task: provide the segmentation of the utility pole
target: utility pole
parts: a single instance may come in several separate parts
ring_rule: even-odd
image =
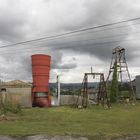
[[[61,76],[57,75],[57,94],[58,106],[60,105],[60,77]]]

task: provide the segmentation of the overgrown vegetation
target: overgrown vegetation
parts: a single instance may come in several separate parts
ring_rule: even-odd
[[[13,113],[17,113],[21,112],[21,107],[16,100],[15,100],[9,95],[5,93],[0,93],[0,115],[1,115],[5,114],[9,112]]]
[[[117,70],[117,62],[115,62],[113,68],[114,66],[113,77],[110,90],[110,101],[113,103],[117,102],[118,88],[118,83]]]
[[[140,105],[139,103],[135,106],[126,105],[118,104],[112,104],[113,108],[106,110],[102,107],[100,106],[96,106],[90,107],[86,109],[79,109],[68,107],[55,107],[44,109],[46,108],[38,108],[22,109],[22,115],[18,114],[11,114],[12,120],[8,121],[0,121],[0,135],[24,135],[41,134],[46,133],[44,134],[55,135],[77,135],[94,137],[95,136],[111,137],[130,134],[139,134],[140,130],[140,118],[139,120],[140,112]]]

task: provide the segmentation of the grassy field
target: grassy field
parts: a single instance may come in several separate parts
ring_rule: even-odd
[[[101,107],[92,107],[85,109],[77,109],[69,107],[54,107],[46,109],[35,108],[29,109],[23,109],[21,114],[8,114],[7,120],[1,120],[0,123],[0,135],[23,135],[42,134],[46,133],[47,134],[54,135],[58,134],[63,135],[71,135],[92,136],[99,135],[107,137],[131,134],[139,134],[140,132],[140,103],[136,103],[138,104],[134,106],[124,105],[120,105],[118,104],[113,106],[111,109],[107,110]]]

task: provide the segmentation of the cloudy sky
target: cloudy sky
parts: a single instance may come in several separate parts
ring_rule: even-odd
[[[137,21],[128,22],[121,24],[100,28],[79,33],[46,40],[38,41],[26,44],[12,46],[0,48],[0,78],[4,80],[11,80],[16,79],[28,81],[32,81],[31,64],[31,55],[34,54],[42,53],[51,55],[52,59],[50,82],[56,82],[56,75],[59,74],[62,82],[81,82],[84,72],[90,72],[90,67],[92,66],[94,72],[104,72],[107,77],[111,58],[112,49],[118,46],[124,47],[126,50],[126,56],[132,80],[136,75],[140,75],[140,62],[139,64],[140,56],[140,20],[135,20]],[[126,1],[118,0],[0,0],[0,46],[33,39],[65,33],[77,30],[125,20],[140,17],[140,0],[124,0]]]

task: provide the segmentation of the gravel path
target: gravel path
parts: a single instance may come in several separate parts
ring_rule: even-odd
[[[36,135],[34,136],[20,137],[14,137],[4,136],[0,136],[0,140],[88,140],[88,138],[82,137],[78,137],[64,136],[56,136],[42,135]]]
[[[18,137],[2,136],[0,136],[0,140],[106,140],[108,139],[99,138],[87,139],[89,138],[83,137],[77,137],[67,136],[63,136],[55,135],[57,136],[42,135],[34,135],[34,136]],[[117,138],[113,138],[110,140],[140,140],[140,135],[128,135],[130,136],[125,136]]]

